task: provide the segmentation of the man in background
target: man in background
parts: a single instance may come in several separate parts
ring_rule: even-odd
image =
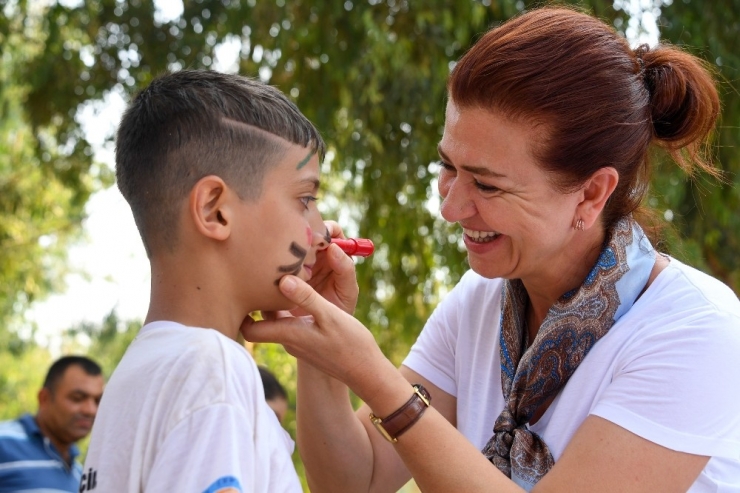
[[[15,420],[0,422],[0,493],[24,491],[28,490],[50,492],[78,492],[82,474],[81,465],[76,461],[79,451],[75,443],[88,435],[91,429],[103,391],[104,382],[100,366],[88,358],[80,356],[65,356],[53,363],[38,394],[39,407],[36,416],[27,413]]]

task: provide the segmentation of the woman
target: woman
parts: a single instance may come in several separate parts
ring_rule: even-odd
[[[726,285],[670,257],[656,252],[637,221],[649,178],[648,153],[652,143],[666,148],[687,173],[701,170],[716,174],[698,153],[718,117],[719,101],[712,79],[697,58],[669,46],[631,48],[612,28],[589,16],[562,8],[542,8],[524,14],[485,34],[451,72],[444,136],[439,145],[441,214],[461,226],[471,269],[436,309],[399,371],[383,356],[367,330],[299,280],[285,276],[279,289],[314,317],[290,318],[244,327],[247,340],[280,342],[299,359],[298,443],[313,491],[394,491],[412,476],[423,491],[740,491],[740,386],[724,383],[740,371],[740,302]],[[333,301],[349,312],[353,308],[351,283],[344,276]],[[350,406],[347,386],[366,403],[356,414]]]

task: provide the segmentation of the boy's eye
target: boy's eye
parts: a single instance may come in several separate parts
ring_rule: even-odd
[[[306,196],[304,197],[300,197],[300,199],[299,199],[303,204],[306,209],[310,208],[309,207],[309,203],[313,201],[317,201],[317,197],[313,196]]]

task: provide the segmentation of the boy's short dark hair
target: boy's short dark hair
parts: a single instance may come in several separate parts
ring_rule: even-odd
[[[84,356],[76,356],[64,356],[55,361],[50,367],[44,380],[43,387],[47,389],[53,394],[59,381],[60,381],[67,369],[71,366],[79,366],[88,376],[96,376],[101,375],[102,371],[101,367],[94,361]]]
[[[177,221],[180,204],[198,180],[209,175],[217,175],[233,188],[242,200],[252,200],[259,197],[265,171],[276,164],[287,148],[286,141],[314,150],[322,161],[325,151],[325,144],[316,128],[281,91],[253,78],[204,70],[184,70],[157,77],[150,85],[135,96],[122,117],[116,140],[116,173],[119,190],[130,205],[147,253],[151,257],[153,248],[167,247],[171,249],[177,241]]]

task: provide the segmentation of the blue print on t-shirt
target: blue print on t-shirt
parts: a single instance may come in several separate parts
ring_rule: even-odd
[[[227,488],[234,489],[242,493],[242,489],[238,479],[232,476],[225,476],[218,479],[207,488],[203,493],[217,493],[222,490]]]

